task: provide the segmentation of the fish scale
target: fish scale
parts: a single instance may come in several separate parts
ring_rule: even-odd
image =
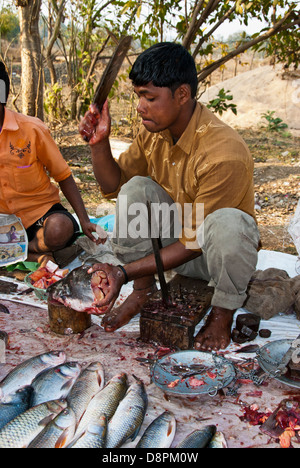
[[[26,448],[33,439],[44,429],[45,425],[59,413],[66,408],[67,404],[65,401],[56,400],[56,401],[47,402],[29,409],[15,418],[0,430],[0,448]]]
[[[106,386],[95,395],[90,402],[85,412],[82,417],[77,429],[77,434],[84,432],[90,423],[96,420],[104,413],[109,421],[114,414],[119,403],[123,398],[126,392],[127,388],[127,377],[125,373],[120,373],[115,376],[108,382]]]
[[[144,385],[141,381],[137,381],[130,386],[125,396],[119,405],[108,425],[107,432],[107,439],[106,448],[116,448],[120,447],[130,438],[134,440],[143,422],[147,408],[148,400]]]
[[[173,413],[166,411],[158,416],[146,429],[140,440],[136,446],[136,448],[169,448],[173,441],[175,435],[176,427],[176,421]]]
[[[99,362],[93,362],[86,368],[80,374],[68,395],[67,398],[68,405],[72,408],[76,416],[77,424],[79,422],[89,403],[98,391],[104,387],[104,370],[102,364]]]
[[[67,448],[106,448],[107,419],[105,415],[101,415],[98,420],[93,422],[89,424],[86,430],[79,438],[74,440]]]
[[[29,445],[28,448],[62,448],[69,443],[73,436],[75,431],[76,419],[74,411],[70,408],[66,408],[53,419],[37,436]]]

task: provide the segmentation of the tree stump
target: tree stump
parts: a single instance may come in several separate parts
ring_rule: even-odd
[[[91,326],[92,322],[91,315],[85,312],[79,312],[67,307],[60,303],[48,300],[48,305],[49,323],[51,331],[58,334],[64,335],[77,334],[82,332]]]

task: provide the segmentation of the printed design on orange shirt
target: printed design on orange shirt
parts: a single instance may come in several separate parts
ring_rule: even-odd
[[[31,142],[29,141],[28,145],[23,148],[18,148],[12,145],[12,143],[10,143],[10,154],[15,155],[17,155],[20,159],[24,158],[26,153],[31,153]]]

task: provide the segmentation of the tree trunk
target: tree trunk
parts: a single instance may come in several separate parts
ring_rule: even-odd
[[[22,75],[21,79],[22,93],[22,112],[27,115],[38,117],[43,120],[43,61],[41,51],[41,41],[38,27],[41,4],[41,0],[17,0],[17,5],[19,8],[20,34]]]

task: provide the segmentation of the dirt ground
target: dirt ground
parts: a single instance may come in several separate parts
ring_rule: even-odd
[[[298,202],[300,190],[300,138],[275,132],[270,132],[264,129],[240,129],[239,132],[247,143],[253,156],[255,164],[254,175],[254,185],[256,201],[256,214],[261,235],[263,249],[283,252],[295,255],[297,252],[294,244],[288,232],[288,225],[293,216]],[[63,129],[56,128],[52,133],[58,144],[65,158],[70,164],[77,183],[81,191],[84,201],[91,216],[99,216],[107,214],[113,211],[115,203],[103,201],[93,174],[90,158],[90,151],[87,145],[83,143],[75,126],[67,129],[64,125]],[[119,132],[113,136],[130,141],[128,137],[124,138]],[[122,133],[129,134],[128,128]]]

